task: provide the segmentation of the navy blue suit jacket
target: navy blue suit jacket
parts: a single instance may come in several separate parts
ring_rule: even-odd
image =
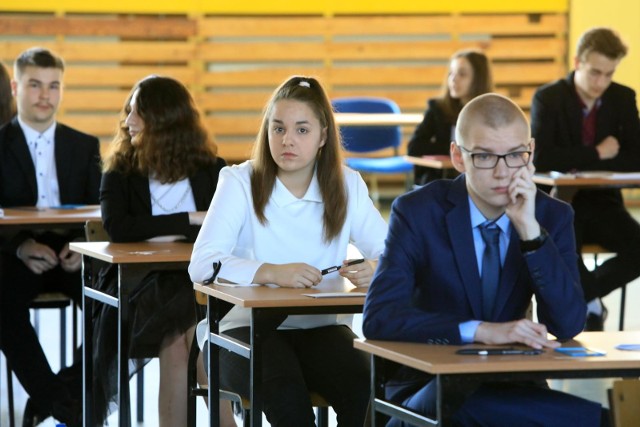
[[[367,295],[364,310],[363,332],[367,338],[374,339],[444,344],[462,344],[458,324],[471,320],[482,320],[482,295],[471,226],[468,196],[464,174],[453,180],[438,180],[398,198],[393,204],[385,250],[381,258]],[[577,266],[575,242],[572,224],[573,216],[570,206],[538,191],[536,202],[536,219],[549,232],[549,237],[541,248],[526,255],[522,254],[519,245],[520,240],[513,226],[492,318],[483,320],[495,322],[505,322],[524,318],[533,294],[536,298],[538,318],[559,339],[570,339],[582,330],[585,322],[586,308],[580,284]]]

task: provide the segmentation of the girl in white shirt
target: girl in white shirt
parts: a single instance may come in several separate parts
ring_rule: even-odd
[[[357,286],[367,286],[372,279],[375,262],[383,249],[387,226],[368,196],[367,188],[359,174],[342,165],[340,140],[329,99],[319,82],[313,78],[295,76],[283,83],[274,93],[267,106],[251,160],[240,165],[225,168],[221,171],[217,190],[195,244],[189,269],[192,280],[200,282],[212,277],[214,261],[223,263],[217,279],[240,284],[271,284],[283,287],[322,287],[342,276]],[[307,391],[313,390],[329,401],[336,412],[340,425],[359,426],[363,423],[369,398],[369,367],[365,355],[353,349],[353,332],[334,315],[290,316],[264,340],[263,367],[264,412],[272,426],[314,426],[314,416]],[[249,364],[247,360],[230,352],[221,352],[221,386],[249,397]],[[236,307],[223,319],[220,329],[227,335],[249,342],[249,311]],[[369,261],[341,269],[323,277],[320,269],[335,265],[347,265],[347,245],[352,242]]]

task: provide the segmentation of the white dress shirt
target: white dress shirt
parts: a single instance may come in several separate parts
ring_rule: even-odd
[[[37,187],[37,199],[36,206],[44,208],[56,206],[60,206],[60,195],[55,158],[55,134],[56,122],[54,121],[50,127],[41,133],[30,127],[18,117],[18,122],[25,136],[35,170]]]
[[[303,262],[321,269],[340,264],[347,256],[347,247],[350,242],[368,259],[377,259],[382,253],[388,226],[369,198],[367,186],[358,173],[343,166],[348,199],[346,220],[341,233],[328,243],[323,240],[323,216],[324,206],[315,174],[305,195],[301,198],[296,197],[277,179],[270,199],[264,210],[268,223],[261,225],[253,209],[250,179],[253,164],[249,161],[236,166],[224,167],[220,173],[218,186],[200,232],[194,245],[189,271],[192,281],[201,282],[211,277],[213,261],[222,261],[222,266],[218,277],[237,283],[251,283],[259,267],[264,263],[280,264],[298,262]],[[308,328],[338,324],[337,315],[314,315],[310,316],[289,316],[280,328]],[[221,322],[221,331],[249,325],[249,310],[234,307]],[[324,280],[339,277],[337,272],[325,276]]]

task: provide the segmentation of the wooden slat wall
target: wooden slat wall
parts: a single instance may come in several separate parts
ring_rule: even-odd
[[[107,144],[117,126],[118,114],[132,85],[148,74],[171,75],[188,85],[203,113],[206,123],[219,145],[221,155],[233,163],[248,158],[264,104],[275,87],[291,74],[315,75],[323,81],[331,96],[369,95],[393,98],[405,112],[423,112],[427,98],[438,95],[446,72],[449,57],[456,50],[467,47],[482,48],[491,59],[498,91],[512,97],[527,111],[534,90],[540,85],[565,75],[567,48],[567,16],[563,13],[537,14],[459,14],[372,16],[237,16],[135,15],[21,14],[0,12],[0,59],[9,66],[18,53],[33,45],[49,47],[63,56],[67,64],[64,99],[59,120],[98,136]],[[407,128],[405,132],[408,138],[413,129]]]

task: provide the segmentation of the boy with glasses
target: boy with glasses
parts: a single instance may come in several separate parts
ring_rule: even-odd
[[[526,117],[517,105],[501,95],[485,94],[471,100],[461,112],[450,151],[453,164],[462,175],[453,180],[437,180],[399,198],[393,204],[385,250],[380,260],[365,302],[363,332],[370,339],[458,345],[472,342],[495,345],[521,343],[535,349],[551,351],[561,344],[547,337],[547,331],[559,339],[571,339],[583,329],[586,311],[578,273],[570,207],[538,190],[532,180],[534,168],[529,159],[534,147]],[[599,404],[550,389],[542,382],[483,383],[476,389],[459,389],[461,405],[454,414],[455,425],[493,425],[598,426],[604,418]],[[386,386],[387,398],[431,417],[435,417],[436,381],[429,375],[402,366]],[[536,298],[539,323],[525,318],[532,296]],[[391,419],[389,426],[403,425],[397,420]]]
[[[616,68],[627,52],[627,48],[615,32],[607,28],[593,28],[582,35],[578,42],[573,71],[565,78],[541,87],[534,96],[531,108],[532,133],[536,141],[535,163],[538,170],[566,172],[583,171],[640,171],[640,123],[634,90],[612,81]],[[640,276],[640,226],[626,210],[621,192],[617,189],[592,189],[577,191],[571,202],[575,212],[575,229],[578,253],[584,243],[596,243],[617,254],[589,272],[580,258],[578,258],[581,281],[588,307],[586,330],[602,330],[606,314],[600,298]]]

